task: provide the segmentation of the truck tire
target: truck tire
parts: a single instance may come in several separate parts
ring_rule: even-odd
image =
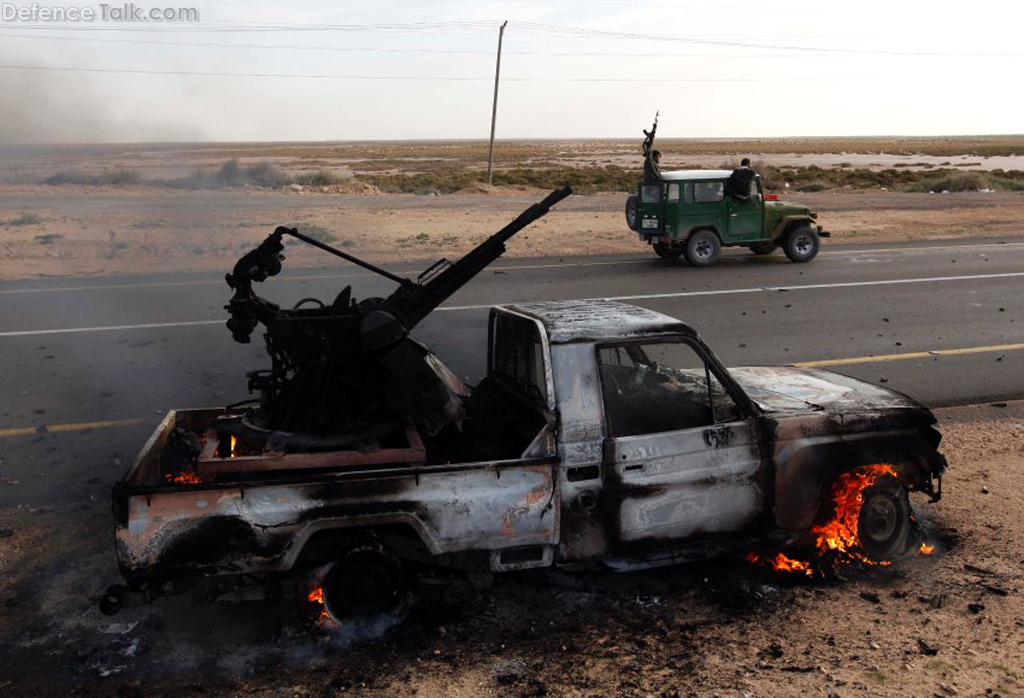
[[[336,619],[391,613],[398,611],[404,603],[408,586],[406,575],[399,560],[377,544],[368,543],[358,545],[347,550],[330,569],[323,582],[323,597],[325,610]]]
[[[818,254],[820,247],[820,239],[816,231],[807,224],[796,226],[788,235],[784,247],[785,254],[791,261],[799,263],[809,262]]]
[[[749,248],[755,255],[768,255],[773,253],[778,247],[777,243],[771,242],[766,243],[757,243],[749,246]]]
[[[890,475],[885,475],[863,492],[863,501],[858,521],[858,536],[865,553],[876,560],[890,560],[905,553],[910,545],[913,528],[913,519],[906,489],[898,480]]]
[[[683,254],[683,250],[681,248],[669,246],[669,245],[656,244],[653,246],[655,252],[660,258],[668,260],[676,260]]]
[[[636,231],[637,229],[637,199],[636,195],[632,195],[627,198],[625,206],[625,214],[627,225],[630,229]]]
[[[709,230],[701,230],[692,234],[687,240],[684,251],[687,261],[694,267],[706,267],[714,265],[718,261],[721,250],[721,244],[716,234]]]

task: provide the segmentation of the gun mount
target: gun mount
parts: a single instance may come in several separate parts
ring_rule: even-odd
[[[272,363],[271,369],[248,373],[250,391],[260,393],[259,406],[240,419],[219,425],[218,432],[258,441],[286,451],[373,446],[382,438],[401,429],[410,422],[430,435],[460,420],[465,387],[427,347],[409,336],[413,328],[454,293],[505,252],[505,242],[573,192],[568,186],[553,192],[454,263],[441,259],[413,281],[393,274],[287,227],[279,227],[256,248],[242,256],[226,279],[234,294],[226,307],[230,315],[227,326],[236,341],[247,344],[258,324],[266,326],[265,341]],[[350,285],[344,288],[330,304],[309,297],[287,310],[255,294],[253,285],[281,272],[285,235],[296,238],[395,281],[399,287],[387,298],[354,299]]]

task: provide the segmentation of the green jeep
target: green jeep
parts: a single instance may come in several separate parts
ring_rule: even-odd
[[[626,204],[626,223],[664,259],[676,259],[683,255],[692,266],[710,266],[718,261],[722,246],[745,246],[758,255],[770,254],[780,246],[793,262],[808,262],[818,254],[821,237],[830,237],[815,221],[817,214],[804,206],[777,201],[774,195],[764,196],[759,175],[750,184],[749,196],[745,198],[726,194],[726,183],[732,173],[728,170],[683,170],[662,173],[660,181],[644,182],[639,185],[637,194],[629,197]]]

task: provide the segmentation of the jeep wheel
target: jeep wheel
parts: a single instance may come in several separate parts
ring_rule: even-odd
[[[627,198],[625,206],[625,216],[628,227],[632,230],[637,231],[637,197],[633,195]]]
[[[687,241],[684,252],[686,259],[693,267],[705,267],[713,265],[718,261],[721,250],[721,244],[716,234],[708,230],[702,230],[694,233]]]
[[[366,544],[349,549],[332,567],[323,584],[325,609],[336,619],[357,616],[364,616],[397,611],[401,607],[406,596],[407,584],[404,572],[399,560],[376,545]]]
[[[858,536],[862,547],[869,556],[877,560],[888,560],[899,556],[906,552],[910,544],[913,521],[906,489],[896,478],[888,475],[879,478],[877,482],[863,492],[863,502],[858,521]]]
[[[787,237],[784,248],[786,255],[791,261],[801,263],[811,261],[818,254],[820,246],[820,239],[816,231],[808,225],[802,225],[793,229]]]
[[[683,250],[677,247],[673,247],[668,245],[656,244],[653,246],[655,252],[660,258],[668,260],[676,260],[683,254]]]
[[[769,242],[770,243],[759,243],[748,246],[749,248],[755,255],[768,255],[773,253],[778,248],[777,244]]]

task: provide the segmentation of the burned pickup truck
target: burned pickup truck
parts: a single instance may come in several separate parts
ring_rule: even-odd
[[[410,318],[392,298],[354,303],[347,288],[332,305],[286,311],[252,301],[243,278],[274,269],[278,239],[233,272],[232,331],[243,341],[254,319],[266,323],[274,370],[249,376],[262,401],[248,408],[176,410],[167,415],[113,494],[119,564],[129,586],[111,590],[104,602],[110,612],[127,598],[172,593],[205,576],[276,583],[287,575],[316,575],[327,611],[336,618],[395,609],[421,579],[442,576],[486,579],[491,573],[542,567],[635,569],[704,558],[758,539],[811,547],[817,526],[834,513],[833,484],[865,467],[885,467],[859,495],[856,552],[866,558],[893,558],[912,544],[912,518],[907,492],[918,490],[938,500],[944,463],[932,413],[904,395],[829,372],[789,367],[725,368],[694,330],[679,320],[648,310],[610,301],[551,301],[493,307],[487,327],[487,376],[471,389],[460,384],[426,348],[409,338]],[[419,298],[436,281],[399,285],[398,299]],[[463,262],[479,249],[446,269],[469,279]],[[331,332],[357,346],[334,347]],[[345,319],[346,325],[317,324],[326,317]]]

